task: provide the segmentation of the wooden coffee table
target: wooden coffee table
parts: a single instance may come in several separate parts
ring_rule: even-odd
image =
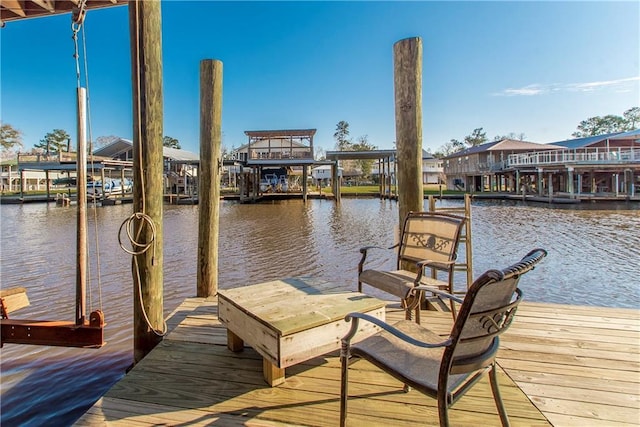
[[[285,379],[285,368],[341,348],[341,339],[349,330],[351,324],[344,321],[345,315],[352,312],[367,313],[380,319],[385,320],[385,302],[359,292],[348,292],[322,279],[305,277],[285,279],[219,291],[219,320],[227,326],[227,347],[235,353],[243,349],[245,343],[255,349],[263,358],[263,371],[265,379],[270,386],[280,385]],[[379,328],[369,322],[361,322],[361,327],[354,340],[360,340],[377,332]]]

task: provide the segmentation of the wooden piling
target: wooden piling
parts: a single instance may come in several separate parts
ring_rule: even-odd
[[[220,191],[219,187],[221,167],[221,147],[222,91],[223,65],[221,61],[208,59],[200,61],[200,154],[199,183],[199,223],[198,246],[197,297],[207,297],[216,295],[218,288],[218,246]]]
[[[340,184],[339,169],[339,165],[337,160],[335,163],[331,165],[332,182],[332,186],[334,197],[335,202],[340,204],[341,199]]]
[[[145,214],[148,220],[136,219],[135,228],[135,235],[137,242],[150,245],[149,249],[135,256],[132,265],[134,288],[134,363],[138,362],[160,342],[163,324],[163,144],[162,44],[161,39],[161,5],[159,0],[133,1],[129,1],[129,21],[132,59],[133,107],[133,167],[134,184],[133,195],[135,212]],[[152,221],[153,228],[148,221]]]
[[[77,254],[76,277],[76,312],[75,325],[83,325],[86,317],[86,294],[87,272],[88,265],[87,260],[87,181],[86,176],[87,164],[86,141],[86,88],[79,87],[77,90],[77,133],[78,137],[77,144],[77,179],[76,183],[77,193],[77,214],[76,218],[77,222],[77,241],[76,248]]]
[[[421,172],[422,154],[422,42],[418,36],[401,40],[394,44],[394,75],[397,163],[397,185],[399,212],[399,224],[403,223],[405,217],[409,211],[422,211],[424,200]]]

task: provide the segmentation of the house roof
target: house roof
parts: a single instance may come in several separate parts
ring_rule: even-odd
[[[302,137],[311,137],[316,134],[316,129],[290,129],[288,130],[265,130],[247,131],[243,132],[250,137],[275,138],[284,138],[293,136]]]
[[[381,159],[394,157],[396,153],[396,150],[370,150],[366,151],[327,151],[325,154],[326,158],[332,160],[364,159]]]
[[[106,157],[113,158],[122,153],[128,151],[132,148],[132,141],[123,138],[119,138],[106,145],[105,145],[94,150],[93,153],[96,156],[102,156]]]
[[[422,152],[422,159],[425,160],[432,160],[436,158],[431,154],[427,152],[427,151],[423,149]]]
[[[636,141],[636,142],[640,142],[640,129],[630,131],[621,133],[609,138],[609,139],[613,140],[632,139]]]
[[[100,156],[113,158],[124,152],[128,151],[132,149],[133,143],[131,140],[121,138],[95,150],[93,154],[96,156]],[[199,155],[185,150],[178,149],[167,147],[163,147],[163,157],[171,160],[184,161],[195,161],[199,160]]]
[[[172,148],[168,147],[163,147],[163,157],[173,160],[182,161],[195,161],[199,160],[199,155],[185,150]]]
[[[605,140],[611,137],[616,136],[621,134],[621,132],[612,133],[599,135],[573,139],[554,142],[550,143],[552,145],[558,146],[570,149],[583,148],[591,145]]]
[[[501,139],[503,140],[489,142],[468,148],[445,157],[443,158],[448,159],[484,152],[493,151],[507,151],[511,152],[522,151],[524,152],[529,151],[534,151],[556,149],[559,147],[546,144],[541,144],[532,142],[509,139]]]
[[[300,142],[293,140],[292,142],[285,137],[279,137],[277,138],[272,138],[271,141],[272,143],[274,140],[283,141],[287,144],[281,147],[271,146],[268,139],[263,139],[242,145],[239,147],[234,149],[233,152],[239,152],[244,150],[248,150],[249,145],[254,148],[265,148],[270,147],[274,150],[280,148],[287,148],[292,146],[299,148],[308,148],[309,146]]]

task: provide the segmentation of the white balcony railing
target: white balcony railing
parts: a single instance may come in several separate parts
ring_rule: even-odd
[[[585,148],[570,150],[565,149],[546,151],[515,154],[509,155],[505,165],[508,167],[560,164],[619,164],[640,162],[640,148],[636,147],[623,147],[606,149],[602,147],[597,148]]]

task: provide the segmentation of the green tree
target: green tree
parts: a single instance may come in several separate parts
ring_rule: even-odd
[[[178,140],[169,136],[164,136],[163,139],[163,146],[171,148],[180,149],[182,149]]]
[[[16,147],[22,147],[22,132],[12,127],[10,124],[2,123],[0,126],[0,142],[2,150],[10,150]]]
[[[470,147],[474,147],[482,144],[487,142],[486,132],[483,132],[483,127],[474,129],[471,135],[467,135],[464,139],[464,142]]]
[[[627,125],[627,130],[633,130],[637,129],[640,125],[640,107],[632,107],[624,112],[623,115]]]
[[[627,130],[627,122],[622,116],[612,115],[611,114],[602,117],[600,116],[591,117],[581,121],[577,127],[577,131],[571,134],[572,136],[578,138],[600,135],[610,133],[621,132]]]
[[[352,147],[351,139],[348,137],[350,132],[349,129],[349,123],[345,121],[340,121],[336,127],[336,131],[334,134],[334,138],[336,141],[336,149],[339,151],[351,151]]]
[[[352,145],[352,151],[372,151],[378,148],[372,144],[368,140],[368,135],[364,135],[357,138],[357,142]],[[355,162],[364,176],[369,176],[371,173],[374,160],[370,159],[359,159]]]
[[[58,153],[63,151],[67,151],[67,147],[69,143],[70,139],[70,135],[64,130],[60,129],[55,129],[51,132],[47,133],[43,139],[41,139],[39,143],[34,145],[34,148],[39,148],[43,150],[48,153]]]

